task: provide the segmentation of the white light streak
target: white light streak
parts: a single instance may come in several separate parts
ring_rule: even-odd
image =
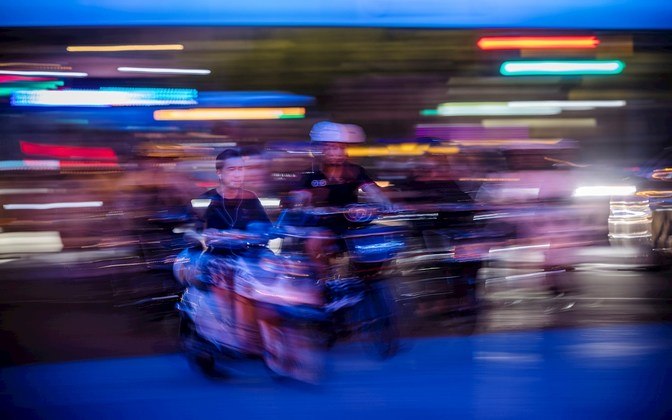
[[[46,231],[42,232],[22,232],[0,233],[0,253],[6,254],[27,253],[60,252],[63,248],[63,244],[61,238],[60,233],[56,231]]]
[[[86,202],[61,202],[41,204],[6,204],[2,206],[6,210],[48,210],[60,208],[76,208],[99,207],[103,205],[103,201],[90,201]]]
[[[133,67],[120,67],[116,69],[121,72],[153,73],[162,74],[179,74],[202,75],[207,75],[211,73],[211,71],[207,69],[187,69],[165,68],[155,68]]]
[[[25,188],[23,189],[0,189],[0,195],[11,195],[26,194],[30,194],[49,193],[53,189],[43,188]]]
[[[280,199],[266,198],[259,198],[260,201],[263,207],[274,208],[278,208],[280,205]]]
[[[622,100],[596,100],[592,101],[588,100],[554,100],[550,101],[516,101],[508,102],[508,107],[519,108],[531,108],[538,107],[542,108],[557,107],[562,109],[575,110],[589,110],[595,108],[602,108],[606,107],[610,108],[615,107],[622,107],[626,105],[626,101]]]
[[[192,199],[191,201],[192,207],[197,208],[206,208],[210,205],[211,201],[210,199]]]
[[[574,197],[597,197],[616,196],[631,195],[636,192],[636,186],[584,186],[576,189],[573,194]]]
[[[79,72],[70,72],[48,71],[18,71],[0,70],[0,74],[10,75],[31,76],[43,76],[66,77],[87,77],[89,73]]]

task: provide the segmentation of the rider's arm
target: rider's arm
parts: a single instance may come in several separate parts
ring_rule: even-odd
[[[370,177],[363,168],[360,168],[359,175],[358,173],[357,179],[360,184],[360,188],[367,196],[368,200],[385,208],[392,208],[392,203],[389,199]]]
[[[361,188],[367,196],[369,200],[385,208],[390,208],[393,206],[391,201],[375,183],[371,182],[362,185]]]

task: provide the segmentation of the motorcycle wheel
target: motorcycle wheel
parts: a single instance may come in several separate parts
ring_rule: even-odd
[[[188,362],[191,367],[209,377],[218,377],[222,376],[216,367],[216,359],[212,353],[204,349],[206,343],[198,334],[195,328],[193,321],[186,316],[182,316],[179,330],[180,338],[183,350]]]
[[[367,292],[368,297],[365,301],[364,316],[364,320],[365,326],[363,331],[364,341],[370,352],[378,358],[385,359],[392,357],[399,351],[400,343],[400,335],[398,327],[394,305],[386,284],[380,283]]]

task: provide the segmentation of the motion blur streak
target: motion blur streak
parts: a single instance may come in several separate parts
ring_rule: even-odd
[[[82,91],[154,102],[147,106],[81,105],[12,106],[10,98],[0,96],[0,411],[8,418],[172,418],[378,419],[414,418],[670,418],[672,387],[672,146],[672,31],[588,29],[426,29],[219,26],[210,26],[0,27],[1,63],[61,63],[94,76],[84,79],[0,74],[0,94],[53,86],[61,97]],[[550,74],[506,78],[498,72],[503,61],[570,62],[627,61],[623,75]],[[475,43],[482,37],[550,36],[599,38],[598,48],[481,50]],[[394,8],[418,9],[412,1],[349,0],[361,18],[392,19]],[[160,45],[179,41],[181,50],[66,52],[66,46]],[[290,20],[297,9],[318,16],[316,4],[266,3],[263,10],[286,8],[278,18]],[[209,69],[210,75],[117,72],[120,66],[150,69]],[[136,0],[86,0],[120,10],[125,7],[158,12],[156,5]],[[475,4],[433,1],[457,17]],[[528,9],[501,5],[489,9],[523,18]],[[0,66],[8,71],[57,70],[26,65]],[[418,24],[437,14],[432,6],[415,17]],[[250,3],[203,1],[238,6],[240,14]],[[344,12],[342,2],[317,1]],[[191,2],[166,0],[166,9]],[[346,136],[340,146],[328,132]],[[198,103],[164,105],[174,100]]]
[[[69,46],[65,49],[69,52],[108,52],[131,51],[170,51],[183,50],[184,46],[180,44],[156,44],[152,45],[115,45],[81,46]]]
[[[158,110],[154,112],[154,119],[158,121],[183,121],[214,120],[251,120],[280,119],[284,117],[295,117],[302,118],[305,113],[305,108],[300,108],[208,108],[186,109],[182,110],[176,109]]]
[[[631,195],[636,192],[636,187],[632,186],[583,186],[576,189],[574,193],[574,197],[586,197],[609,196],[614,196]]]
[[[564,109],[576,109],[587,110],[599,107],[622,107],[626,105],[626,101],[621,100],[611,101],[575,101],[566,100],[562,101],[515,101],[506,103],[510,107],[553,107],[558,107]]]
[[[109,89],[103,90],[72,90],[44,91],[20,91],[13,94],[11,100],[12,106],[90,106],[94,107],[117,106],[148,106],[171,105],[191,105],[196,104],[195,95],[178,91],[174,92],[162,92],[147,90],[131,90],[117,91]]]
[[[6,254],[35,253],[60,252],[63,248],[60,232],[48,231],[43,232],[22,232],[0,233],[0,253]]]
[[[63,202],[40,204],[4,204],[3,208],[7,210],[47,210],[63,208],[74,208],[97,207],[101,207],[104,203],[100,201],[92,201],[90,202]]]
[[[72,72],[50,71],[18,71],[0,70],[0,74],[12,75],[27,76],[43,76],[66,77],[87,77],[89,74],[82,72]]]
[[[583,61],[577,60],[567,60],[565,61],[508,61],[503,63],[500,68],[500,74],[507,76],[546,75],[613,75],[621,73],[625,67],[624,62],[617,60],[587,60]]]
[[[27,155],[44,156],[48,157],[82,159],[90,159],[109,160],[116,161],[118,158],[114,150],[108,147],[91,147],[71,146],[48,144],[34,143],[32,142],[20,141],[20,147],[22,152]]]
[[[557,37],[548,36],[544,37],[485,37],[480,39],[477,44],[482,50],[519,49],[579,49],[584,48],[591,49],[596,48],[600,42],[595,36],[571,37]]]
[[[167,68],[154,68],[132,67],[118,67],[117,70],[121,72],[151,73],[168,74],[184,74],[203,75],[207,75],[211,73],[211,71],[206,69],[189,69]]]
[[[478,116],[501,115],[553,115],[562,113],[562,107],[550,106],[541,107],[537,106],[523,107],[513,107],[505,102],[497,103],[475,102],[473,103],[445,103],[438,106],[436,112],[441,116]]]
[[[533,127],[545,128],[554,127],[579,127],[592,128],[597,127],[597,122],[595,118],[562,118],[546,119],[541,118],[537,119],[484,119],[480,122],[484,127],[489,128],[514,126]]]
[[[211,201],[210,199],[192,199],[191,201],[191,205],[195,208],[206,208],[210,205]]]

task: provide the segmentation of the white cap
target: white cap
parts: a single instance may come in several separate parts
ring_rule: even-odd
[[[321,142],[355,143],[361,143],[365,141],[366,136],[362,128],[356,125],[350,124],[342,124],[325,121],[314,124],[309,135],[312,141]]]

